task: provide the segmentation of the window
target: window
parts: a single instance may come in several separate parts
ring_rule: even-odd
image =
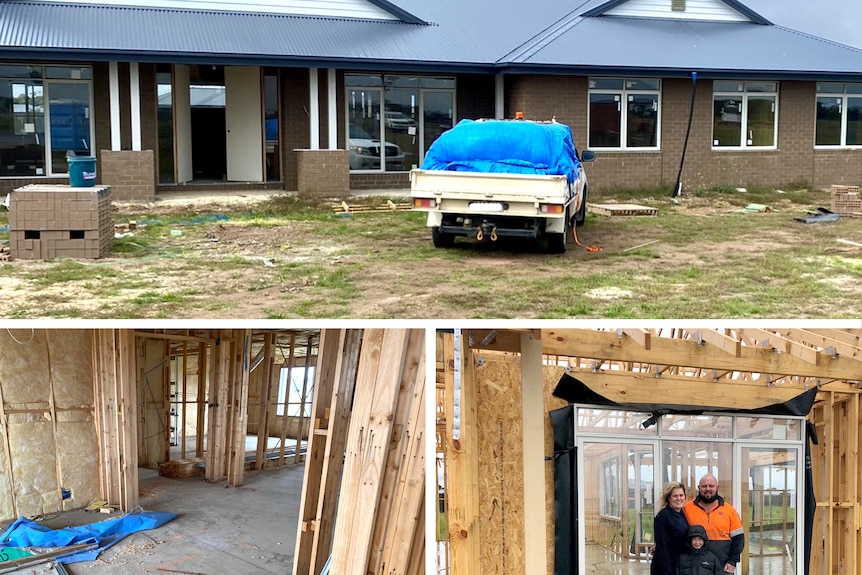
[[[345,77],[347,109],[347,141],[350,154],[350,169],[354,171],[405,171],[419,166],[429,145],[454,123],[454,78],[358,74],[349,74]]]
[[[86,66],[37,66],[0,64],[0,177],[43,176],[67,173],[66,154],[92,155],[91,143],[93,131],[91,111],[92,107],[91,68]]]
[[[620,518],[621,514],[619,497],[620,485],[620,462],[618,457],[616,457],[602,461],[602,478],[600,487],[601,515],[608,517]]]
[[[862,144],[862,83],[849,84],[835,83],[817,83],[815,147],[835,147],[854,146]]]
[[[309,366],[307,377],[305,373],[306,369],[302,367],[295,367],[291,369],[283,367],[280,372],[276,411],[277,416],[299,416],[301,406],[303,406],[303,415],[307,416],[310,410],[314,384],[315,368]],[[303,386],[305,390],[305,396],[303,396]]]
[[[777,82],[749,82],[715,81],[713,97],[714,118],[713,125],[713,148],[777,148]]]
[[[647,149],[656,150],[659,146],[659,127],[660,123],[659,110],[660,80],[639,79],[589,78],[589,138],[588,147],[610,149]]]

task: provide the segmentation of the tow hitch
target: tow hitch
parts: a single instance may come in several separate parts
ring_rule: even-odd
[[[477,228],[477,233],[476,237],[477,241],[482,242],[487,236],[492,242],[496,242],[498,238],[496,225],[493,224],[486,221],[482,221],[484,222]]]

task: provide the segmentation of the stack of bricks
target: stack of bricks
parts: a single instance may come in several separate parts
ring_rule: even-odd
[[[109,255],[114,232],[111,215],[110,186],[79,188],[66,185],[34,184],[15,189],[10,195],[9,214],[9,236],[12,259],[49,259],[63,257],[82,259],[96,259]]]
[[[857,186],[841,185],[832,185],[832,211],[843,216],[858,217],[862,217],[862,188]]]

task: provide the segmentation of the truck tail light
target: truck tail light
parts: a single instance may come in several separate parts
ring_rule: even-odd
[[[560,204],[540,204],[539,208],[541,213],[558,214],[562,214],[564,210],[564,206]]]
[[[436,201],[433,199],[425,199],[417,198],[413,200],[413,206],[416,208],[432,208],[436,206]]]

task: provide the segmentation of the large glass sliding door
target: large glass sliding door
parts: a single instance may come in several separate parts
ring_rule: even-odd
[[[653,519],[659,508],[659,498],[665,483],[678,480],[686,486],[688,499],[696,497],[698,480],[707,473],[718,477],[720,495],[739,511],[746,533],[746,544],[738,575],[799,575],[802,565],[796,558],[801,549],[802,528],[797,519],[803,517],[799,496],[801,485],[802,420],[720,415],[665,415],[656,421],[650,414],[578,407],[576,429],[579,460],[578,495],[581,531],[579,535],[581,564],[580,571],[604,575],[641,575],[649,572],[649,547],[654,544]]]
[[[88,83],[76,82],[49,81],[48,86],[51,152],[51,172],[55,174],[68,173],[67,155],[86,156],[93,155],[91,143],[90,87]]]

